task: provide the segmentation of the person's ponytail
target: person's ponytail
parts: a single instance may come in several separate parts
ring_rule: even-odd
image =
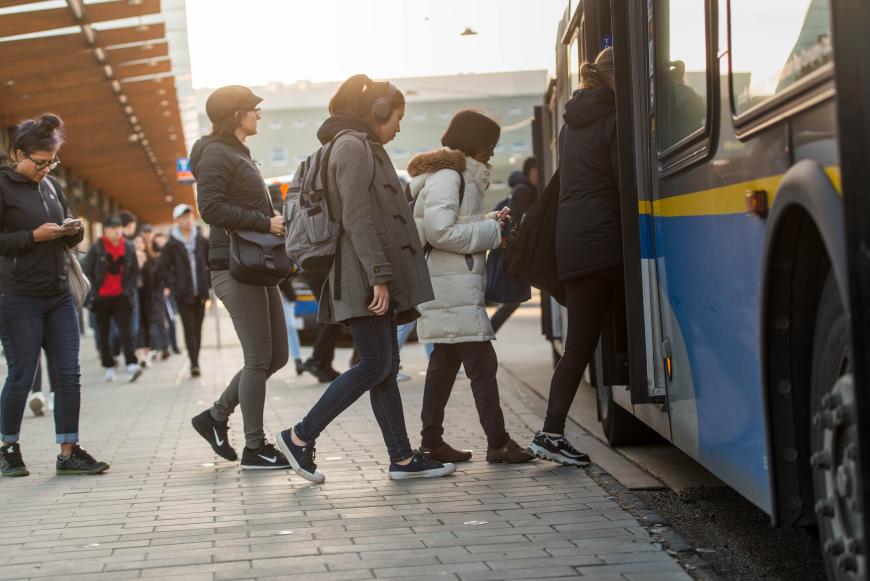
[[[390,106],[395,109],[405,106],[405,98],[401,91],[391,89],[390,82],[374,81],[366,75],[358,74],[350,77],[342,83],[337,91],[330,101],[328,108],[330,115],[346,115],[362,121],[369,119],[372,113],[372,107],[376,101],[393,93]]]
[[[365,89],[372,84],[372,80],[366,75],[362,74],[358,74],[350,77],[341,84],[335,95],[331,98],[328,108],[330,115],[347,115],[358,117],[360,113],[360,103]]]
[[[580,88],[587,89],[593,89],[605,86],[607,85],[607,76],[614,74],[614,64],[612,48],[606,48],[600,52],[596,58],[594,63],[584,62],[580,68]]]

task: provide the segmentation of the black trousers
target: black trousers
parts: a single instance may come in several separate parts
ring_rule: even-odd
[[[127,296],[122,295],[115,297],[98,297],[93,300],[93,309],[96,314],[102,367],[107,368],[115,367],[115,357],[110,339],[111,323],[114,319],[118,329],[118,339],[121,345],[127,365],[137,364],[131,333],[132,306]]]
[[[565,282],[568,314],[568,327],[564,354],[554,372],[551,382],[547,413],[543,429],[545,433],[564,434],[566,420],[584,373],[593,355],[601,334],[602,327],[622,291],[621,266],[618,270],[602,272]]]
[[[342,326],[338,324],[333,324],[329,325],[321,325],[314,343],[311,359],[317,363],[323,368],[331,368],[333,363],[337,341],[341,332]],[[306,272],[304,275],[306,282],[314,294],[316,299],[319,303],[323,288],[328,276],[326,273],[313,272]]]
[[[200,299],[194,299],[193,303],[178,303],[178,309],[181,319],[184,333],[185,343],[189,358],[191,367],[198,367],[199,363],[198,359],[201,345],[202,328],[205,312],[205,303]]]
[[[502,448],[509,440],[499,399],[498,386],[496,377],[498,365],[497,357],[490,341],[449,344],[435,344],[428,366],[424,390],[422,413],[422,447],[436,448],[443,444],[443,423],[445,411],[460,365],[464,365],[466,373],[470,380],[472,392],[480,421],[487,438],[488,446],[492,448]]]

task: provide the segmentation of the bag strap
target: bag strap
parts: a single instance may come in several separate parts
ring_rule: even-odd
[[[341,242],[344,232],[343,225],[339,219],[339,226],[338,235],[336,243],[336,250],[333,261],[335,268],[334,267],[333,287],[332,291],[334,300],[340,300],[342,295],[342,276],[341,253]],[[334,145],[339,138],[352,132],[352,130],[342,130],[334,136],[326,148],[323,161],[320,169],[321,173],[321,184],[325,197],[328,193],[328,173],[329,163]],[[374,183],[376,171],[374,153],[367,138],[360,139],[371,161],[372,167],[372,176],[369,183],[368,190],[370,191]]]

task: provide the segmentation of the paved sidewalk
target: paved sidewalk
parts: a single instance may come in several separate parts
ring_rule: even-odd
[[[0,579],[63,577],[67,580],[154,578],[196,580],[274,579],[337,580],[391,578],[479,580],[565,578],[632,581],[686,580],[690,578],[644,529],[582,471],[539,462],[518,466],[488,465],[484,460],[485,444],[466,380],[458,382],[447,412],[447,438],[454,446],[474,448],[476,457],[448,478],[394,482],[387,480],[388,458],[366,396],[335,422],[318,441],[318,463],[328,480],[324,485],[311,485],[291,472],[241,472],[236,464],[218,460],[190,426],[190,418],[208,406],[241,363],[241,350],[231,338],[228,322],[222,322],[223,349],[207,346],[202,353],[203,378],[188,379],[183,356],[156,365],[136,383],[103,384],[91,339],[83,341],[82,447],[111,464],[111,471],[100,477],[55,477],[52,419],[27,416],[22,429],[22,449],[32,475],[28,478],[2,479],[4,525],[0,531]],[[289,366],[270,381],[265,416],[269,434],[295,423],[324,389],[309,377],[297,378]],[[414,379],[401,385],[411,443],[419,444],[419,415],[425,359],[421,346],[407,348],[405,369]],[[523,445],[541,420],[509,383],[501,395],[509,431]],[[240,413],[232,418],[230,436],[239,451],[242,445]],[[210,317],[205,326],[213,344],[214,326]],[[338,362],[344,362],[350,353],[339,351]]]

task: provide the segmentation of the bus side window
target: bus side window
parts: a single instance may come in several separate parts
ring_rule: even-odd
[[[772,98],[821,69],[833,60],[829,0],[793,0],[786,11],[779,2],[751,0],[731,0],[731,30],[732,90],[738,115]]]
[[[656,59],[656,77],[659,81],[658,114],[659,146],[661,151],[666,151],[683,140],[705,129],[707,120],[707,55],[705,2],[697,0],[657,0],[655,7],[657,20],[660,24],[657,33],[658,43]]]

